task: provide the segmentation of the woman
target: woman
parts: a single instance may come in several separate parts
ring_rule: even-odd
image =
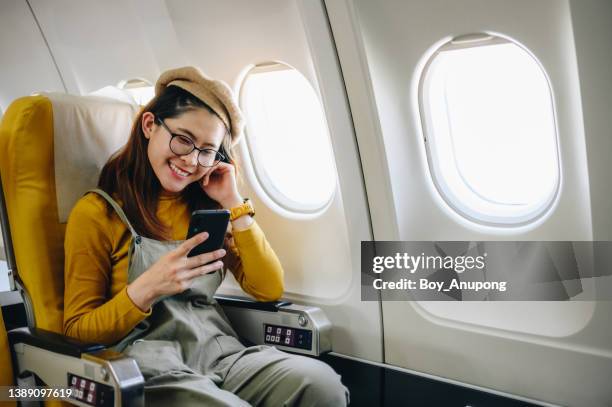
[[[64,334],[88,342],[111,344],[136,360],[146,381],[145,396],[147,405],[196,405],[217,406],[346,405],[349,393],[331,367],[313,359],[288,354],[267,346],[243,347],[213,296],[225,274],[223,267],[230,269],[243,289],[259,300],[277,300],[283,293],[283,271],[275,254],[252,217],[252,210],[238,192],[231,148],[237,141],[242,129],[242,117],[229,88],[225,83],[208,78],[192,67],[166,71],[156,83],[156,96],[138,115],[127,143],[103,168],[97,189],[82,197],[72,211],[67,225],[65,247],[65,295]],[[204,208],[226,208],[235,214],[223,249],[188,258],[188,252],[208,237],[203,233],[183,242],[186,235],[191,211]]]

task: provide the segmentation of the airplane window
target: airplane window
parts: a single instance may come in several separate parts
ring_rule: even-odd
[[[247,143],[257,177],[263,188],[277,204],[289,210],[299,212],[314,212],[321,209],[331,200],[336,184],[336,174],[327,124],[321,103],[314,89],[305,77],[296,70],[284,64],[275,63],[255,67],[247,75],[241,89],[241,104],[247,118]]]
[[[154,96],[154,86],[148,86],[146,87],[133,88],[123,89],[130,94],[137,104],[143,106],[147,104]]]
[[[140,78],[120,81],[117,86],[107,86],[90,93],[88,94],[92,95],[106,97],[119,100],[128,103],[142,106],[146,105],[155,96],[154,87],[148,80]]]
[[[539,217],[550,208],[557,194],[560,182],[560,171],[555,120],[551,88],[542,68],[532,55],[520,46],[500,37],[485,35],[472,35],[457,38],[440,47],[429,60],[422,75],[419,90],[419,99],[429,165],[437,188],[444,199],[453,209],[472,221],[500,226],[509,226],[529,223]]]
[[[124,80],[120,81],[117,87],[132,97],[136,104],[143,106],[147,104],[155,95],[154,87],[152,83],[146,79],[142,78],[132,78],[134,79]]]

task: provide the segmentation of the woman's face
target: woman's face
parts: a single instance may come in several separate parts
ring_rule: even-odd
[[[149,112],[145,112],[142,117],[142,126],[145,137],[149,140],[148,147],[148,157],[152,167],[165,192],[173,194],[179,193],[191,183],[199,180],[209,172],[213,171],[215,167],[204,167],[198,164],[197,159],[198,151],[194,149],[190,154],[181,156],[174,154],[170,148],[171,135],[165,127],[155,122],[155,116]],[[217,116],[202,108],[197,108],[173,118],[164,119],[165,126],[174,134],[186,136],[191,139],[199,149],[210,148],[219,151],[225,132],[225,127],[222,122]]]

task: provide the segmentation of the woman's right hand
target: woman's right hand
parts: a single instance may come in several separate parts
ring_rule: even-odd
[[[218,260],[225,255],[226,250],[222,249],[192,257],[187,257],[188,253],[199,244],[205,241],[208,237],[208,232],[203,232],[192,237],[184,242],[177,248],[167,253],[128,286],[127,291],[128,295],[135,305],[144,312],[150,309],[157,298],[168,295],[172,295],[183,292],[190,287],[193,279],[215,271],[223,267],[223,263]]]

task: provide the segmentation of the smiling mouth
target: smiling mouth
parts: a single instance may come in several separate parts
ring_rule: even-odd
[[[178,167],[172,163],[170,161],[169,165],[170,169],[176,174],[182,177],[186,177],[192,174],[183,170]]]

